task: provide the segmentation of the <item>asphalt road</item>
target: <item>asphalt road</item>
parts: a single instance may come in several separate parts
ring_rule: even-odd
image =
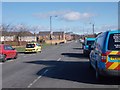
[[[116,78],[105,78],[105,80],[103,81],[97,81],[95,78],[95,74],[94,70],[90,69],[89,66],[89,59],[83,55],[83,51],[82,51],[80,43],[77,41],[73,41],[71,42],[59,45],[54,46],[50,46],[42,50],[42,53],[30,54],[24,54],[20,53],[17,59],[13,60],[10,60],[2,64],[2,87],[5,88],[118,88],[120,83]]]

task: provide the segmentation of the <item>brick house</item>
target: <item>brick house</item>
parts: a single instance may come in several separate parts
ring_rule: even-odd
[[[76,40],[80,39],[81,36],[77,34],[71,34],[72,38],[72,40]]]
[[[49,31],[42,31],[38,33],[37,36],[39,39],[40,40],[50,40],[50,36],[51,32]]]
[[[71,33],[65,33],[65,38],[67,41],[71,41],[72,39]]]
[[[62,32],[54,32],[52,33],[53,39],[54,40],[64,40],[65,38],[65,33],[61,31]]]
[[[30,32],[29,31],[17,32],[12,32],[2,31],[1,34],[2,32],[1,36],[1,40],[4,41],[18,41],[16,40],[23,41],[27,41],[25,42],[32,41],[36,41],[36,36]]]

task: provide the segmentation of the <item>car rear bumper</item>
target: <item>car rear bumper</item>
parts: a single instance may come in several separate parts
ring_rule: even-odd
[[[34,52],[38,52],[36,51],[25,51],[26,53],[29,52],[27,53],[32,52],[30,53]]]
[[[90,50],[85,50],[84,48],[83,52],[84,54],[89,55],[90,54]]]
[[[120,70],[109,70],[105,69],[103,70],[99,70],[100,74],[104,76],[120,76]]]

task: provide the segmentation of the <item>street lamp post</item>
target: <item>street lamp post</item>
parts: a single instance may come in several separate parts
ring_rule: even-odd
[[[50,16],[50,34],[51,46],[52,44],[52,17],[58,17],[56,16]]]
[[[93,29],[93,36],[94,34],[94,24],[92,25]]]
[[[93,24],[91,23],[89,23],[93,25],[92,26],[93,36],[94,34],[94,26],[95,26],[93,22]]]

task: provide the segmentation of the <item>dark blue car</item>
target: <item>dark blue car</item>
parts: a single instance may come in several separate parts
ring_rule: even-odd
[[[86,38],[84,42],[83,51],[84,55],[88,56],[91,50],[91,46],[92,47],[94,43],[96,38]]]

